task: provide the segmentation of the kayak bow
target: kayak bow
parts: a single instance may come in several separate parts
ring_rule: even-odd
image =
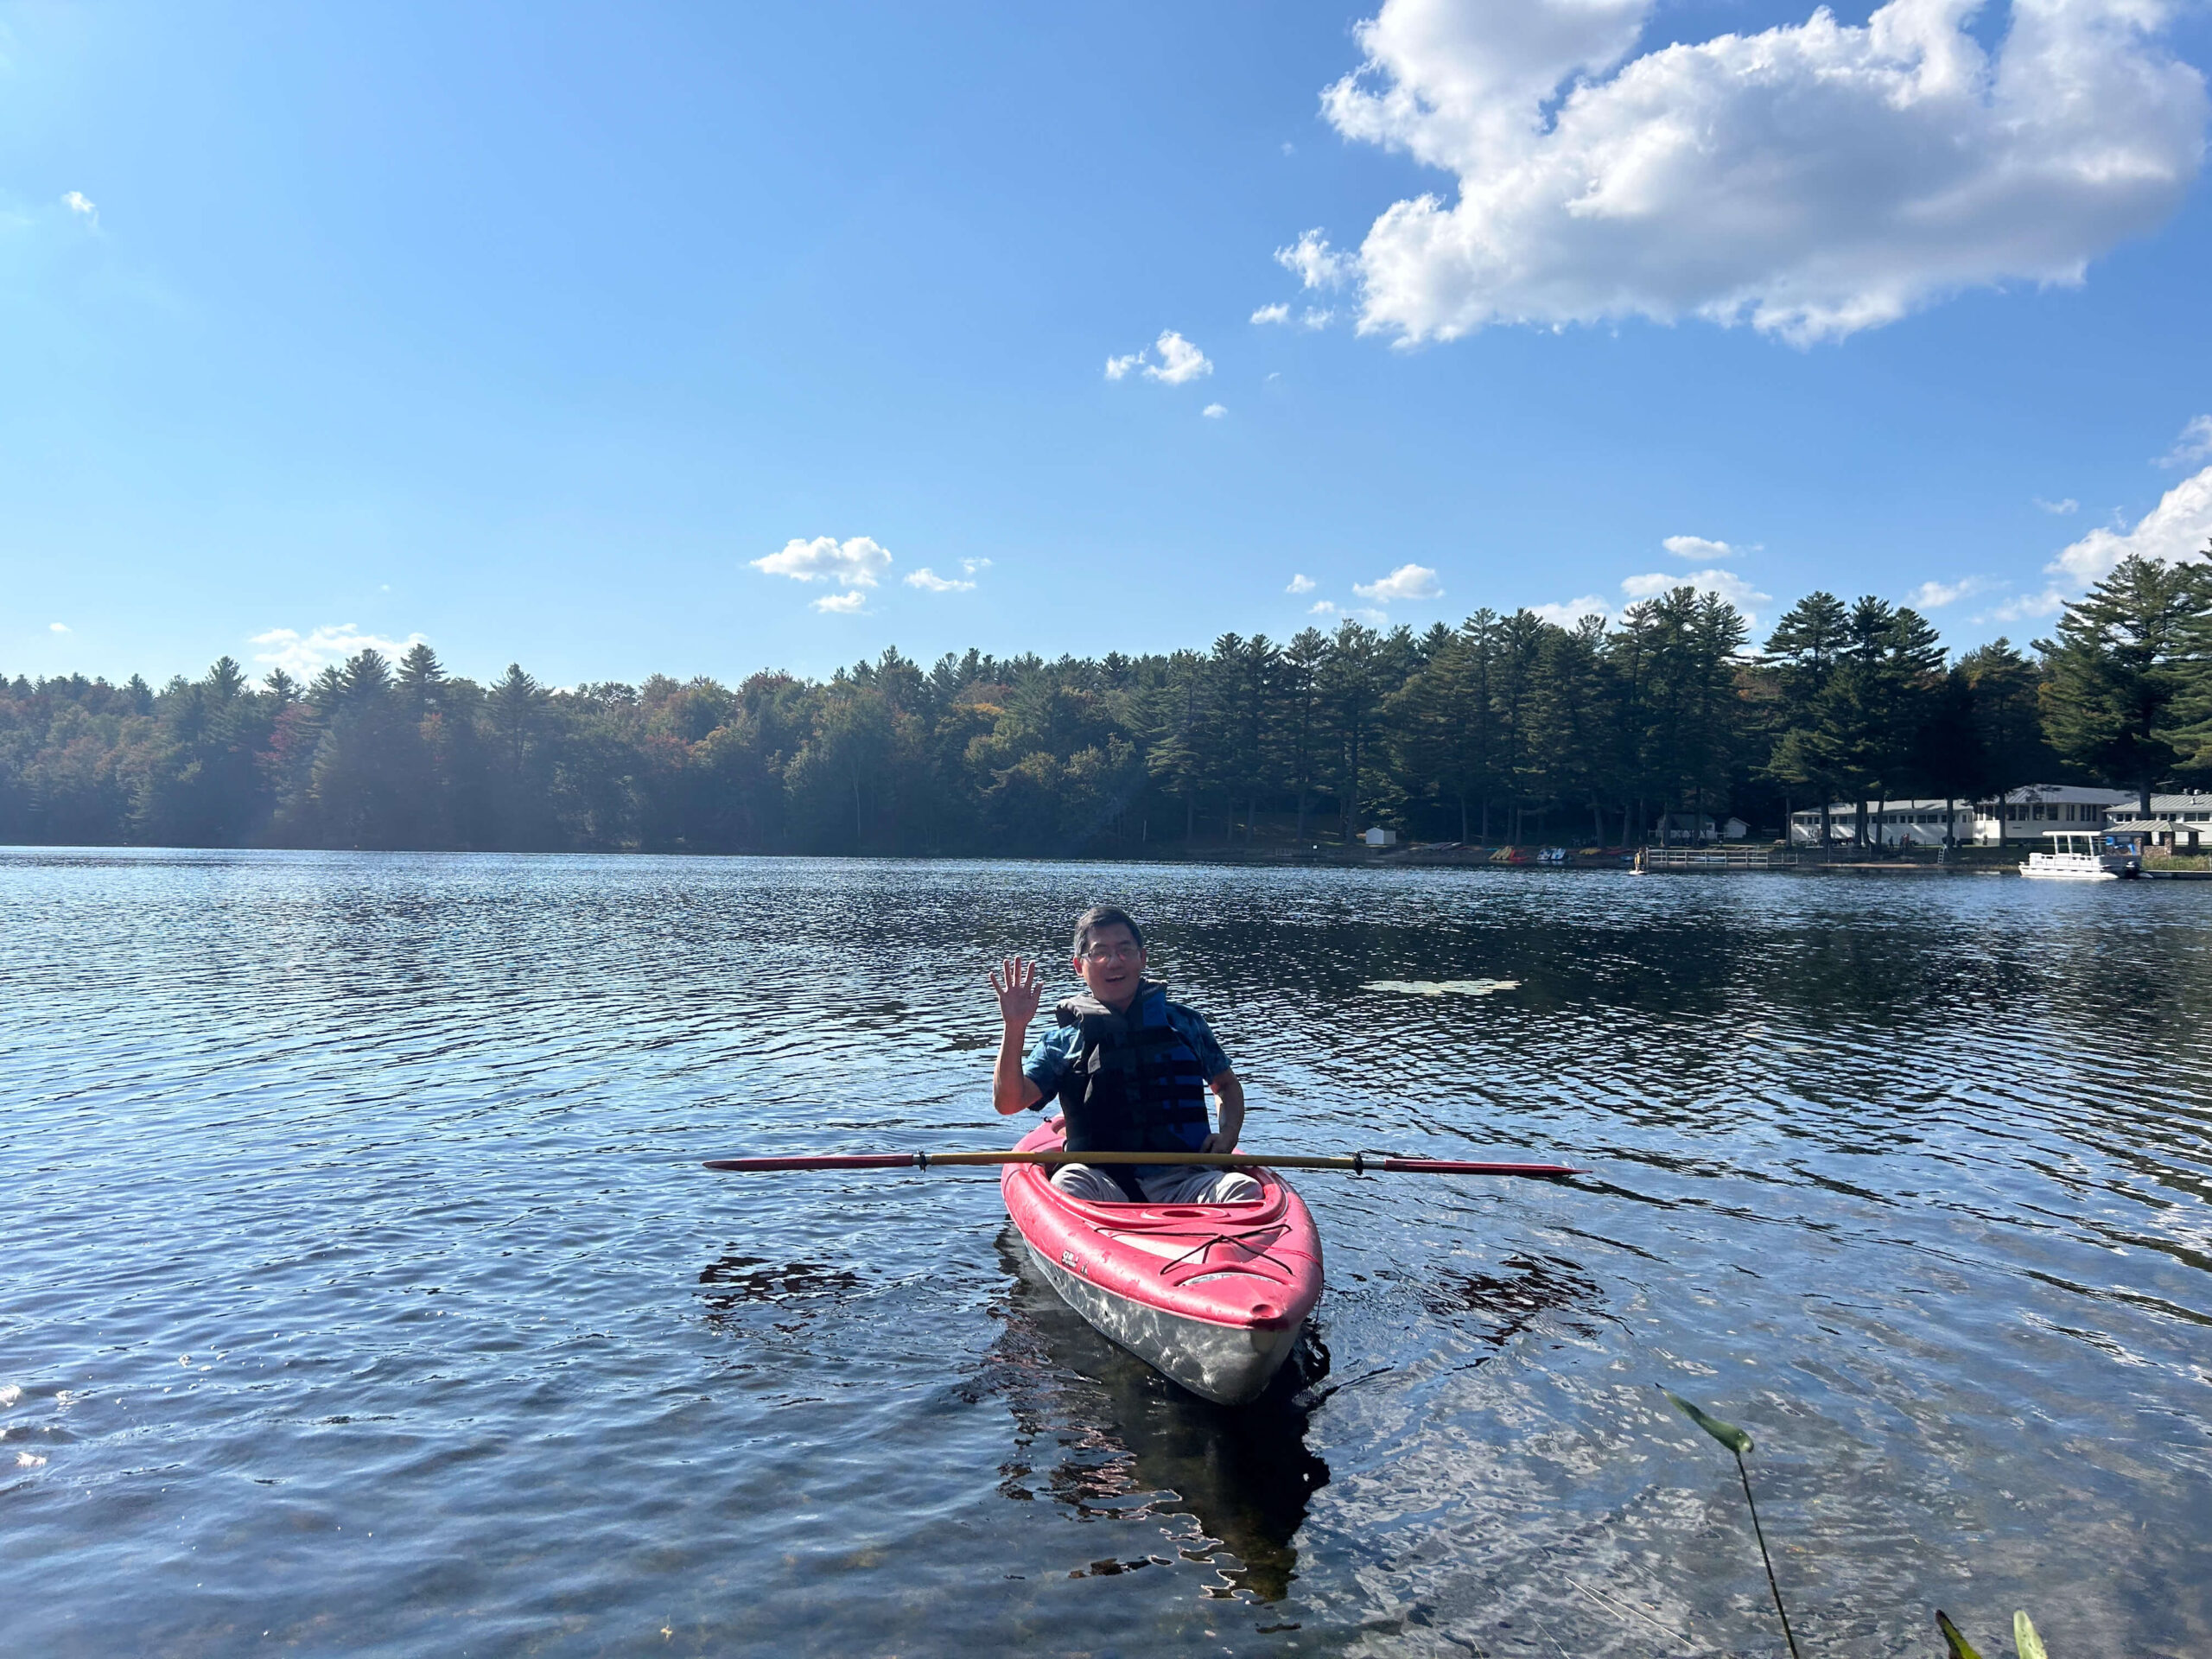
[[[1198,1395],[1221,1404],[1241,1404],[1258,1396],[1286,1360],[1323,1288],[1322,1249],[1311,1216],[1295,1192],[1255,1158],[1237,1160],[1257,1173],[1263,1191],[1256,1201],[1209,1205],[1098,1204],[1075,1198],[1051,1185],[1042,1158],[1010,1162],[1001,1175],[1001,1196],[1039,1272],[1065,1300],[1102,1333]],[[1058,1154],[1052,1161],[1185,1162],[1158,1154],[1065,1154],[1060,1121],[1054,1118],[1022,1139],[1016,1152]]]

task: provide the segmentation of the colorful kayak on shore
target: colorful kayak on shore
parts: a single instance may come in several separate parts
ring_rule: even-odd
[[[1273,1170],[1255,1170],[1263,1191],[1256,1201],[1207,1205],[1097,1204],[1071,1198],[1050,1185],[1046,1168],[1024,1164],[1006,1166],[1000,1179],[1007,1208],[1039,1272],[1062,1298],[1100,1332],[1194,1394],[1221,1404],[1242,1404],[1260,1395],[1289,1355],[1323,1288],[1322,1249],[1311,1216],[1297,1194]],[[1064,1145],[1061,1122],[1056,1117],[1023,1138],[1018,1150],[1058,1150]]]

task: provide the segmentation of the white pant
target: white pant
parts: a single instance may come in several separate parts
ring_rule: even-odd
[[[1155,1204],[1212,1204],[1252,1201],[1262,1197],[1262,1186],[1255,1176],[1243,1169],[1216,1169],[1200,1166],[1178,1166],[1151,1169],[1138,1178],[1147,1201]],[[1071,1196],[1093,1203],[1128,1203],[1128,1195],[1104,1168],[1074,1163],[1061,1166],[1051,1178],[1052,1185]]]

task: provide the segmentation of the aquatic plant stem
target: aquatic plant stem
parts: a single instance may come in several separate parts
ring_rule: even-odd
[[[1759,1548],[1772,1595],[1792,1659],[1802,1659],[1794,1637],[1765,1542],[1741,1452],[1734,1452],[1734,1457],[1754,1527],[1755,1539]]]

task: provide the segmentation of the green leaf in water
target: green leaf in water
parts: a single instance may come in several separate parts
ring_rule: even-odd
[[[1662,1386],[1661,1390],[1671,1402],[1714,1440],[1739,1457],[1753,1449],[1752,1437],[1739,1427],[1713,1417],[1692,1402]]]
[[[2023,1611],[2016,1611],[2014,1624],[2015,1643],[2019,1659],[2047,1659],[2046,1650],[2029,1616]]]
[[[1949,1659],[1980,1659],[1980,1656],[1944,1612],[1938,1609],[1936,1620],[1946,1643]]]

